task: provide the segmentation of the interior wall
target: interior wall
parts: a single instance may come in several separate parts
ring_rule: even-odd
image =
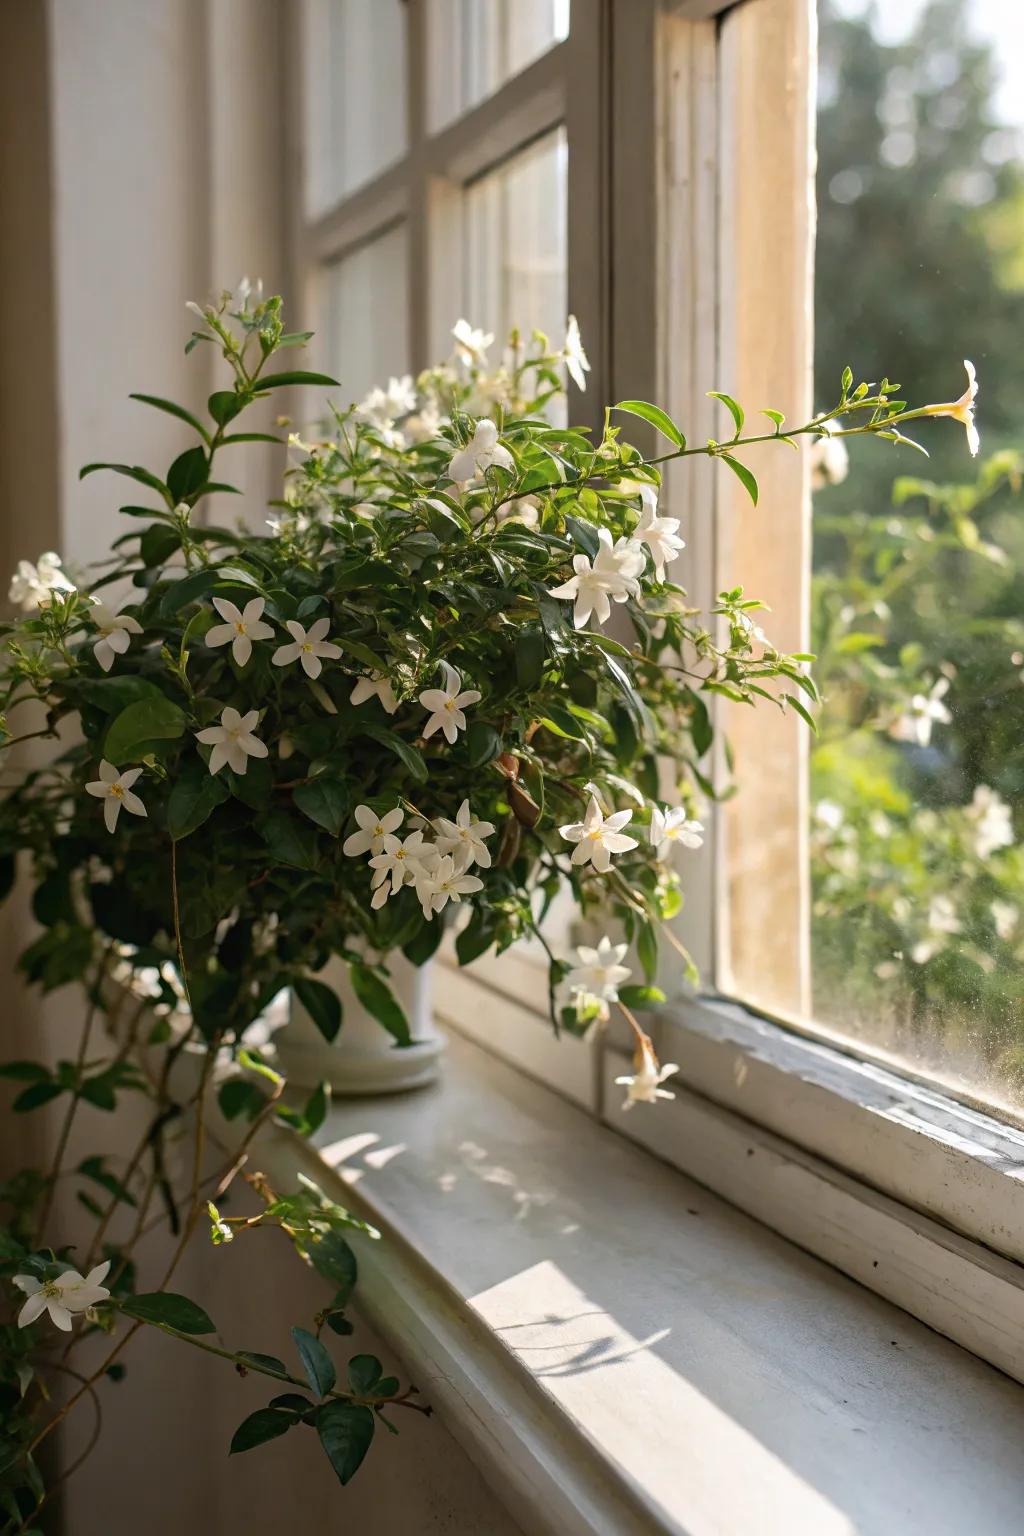
[[[81,568],[99,557],[124,525],[117,512],[128,483],[103,474],[79,481],[79,465],[100,458],[164,467],[189,438],[182,424],[126,398],[137,389],[200,408],[213,385],[213,348],[183,354],[190,326],[184,303],[234,285],[244,272],[277,290],[285,282],[280,39],[291,0],[0,0],[0,173],[4,226],[0,266],[5,315],[0,364],[0,543],[6,570],[50,547]],[[143,1521],[149,1536],[180,1536],[183,1530],[234,1536],[362,1524],[385,1536],[441,1531],[476,1536],[515,1536],[516,1529],[440,1422],[405,1413],[398,1441],[382,1433],[361,1476],[342,1491],[313,1434],[304,1430],[245,1456],[228,1459],[227,1446],[240,1418],[273,1395],[254,1377],[243,1380],[222,1363],[146,1331],[126,1355],[127,1380],[103,1385],[104,1437],[44,1524],[66,1536],[130,1536]],[[325,1298],[323,1284],[269,1233],[265,1246],[211,1250],[201,1235],[174,1283],[204,1303],[228,1344],[291,1356],[290,1325],[308,1322]],[[80,1013],[75,997],[58,993],[44,1003],[14,988],[14,958],[31,929],[31,918],[17,897],[0,914],[0,964],[7,1008],[0,1024],[3,1057],[72,1055]],[[244,494],[216,512],[260,525],[282,463],[273,449],[228,467]],[[81,1144],[123,1154],[136,1134],[136,1118],[86,1111]],[[45,1111],[28,1118],[7,1116],[0,1162],[56,1132]],[[338,1358],[362,1348],[394,1362],[395,1349],[364,1332],[338,1343]],[[70,1434],[62,1452],[69,1461],[80,1443]]]

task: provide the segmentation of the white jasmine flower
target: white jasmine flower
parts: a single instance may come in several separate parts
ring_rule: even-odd
[[[330,619],[325,616],[314,621],[308,631],[296,620],[287,620],[285,626],[293,638],[293,642],[280,647],[273,654],[272,661],[274,665],[284,666],[299,660],[308,677],[315,679],[322,673],[322,658],[336,659],[342,655],[341,648],[325,639],[330,625]]]
[[[43,552],[35,565],[26,560],[20,560],[11,581],[9,591],[9,600],[19,605],[25,613],[46,606],[51,600],[54,592],[73,592],[76,588],[63,572],[60,558],[55,552]]]
[[[91,617],[99,632],[99,637],[93,647],[94,656],[104,672],[109,672],[116,655],[124,654],[129,647],[131,635],[139,635],[143,633],[142,627],[136,619],[127,615],[113,613],[103,602],[94,599]]]
[[[424,869],[416,881],[416,887],[426,918],[441,911],[449,901],[459,903],[464,895],[471,895],[483,888],[483,881],[460,870],[451,855],[444,855]]]
[[[650,828],[650,844],[656,849],[659,858],[664,859],[669,855],[674,844],[693,849],[702,847],[704,826],[700,821],[688,819],[684,809],[677,807],[664,812],[656,805],[652,810]]]
[[[457,483],[464,484],[477,477],[485,474],[486,470],[495,465],[510,471],[514,470],[514,461],[509,451],[498,442],[498,426],[487,417],[477,421],[472,439],[466,447],[457,451],[451,459],[448,472],[451,479]]]
[[[1012,846],[1015,840],[1011,807],[990,786],[978,785],[975,789],[971,804],[967,809],[967,815],[974,824],[975,832],[974,845],[977,858],[986,859],[998,849]]]
[[[487,350],[494,342],[494,335],[470,326],[466,319],[460,318],[451,331],[456,343],[456,352],[460,360],[468,366],[484,367],[487,361]]]
[[[434,823],[437,833],[437,847],[441,854],[453,854],[464,870],[474,862],[485,868],[490,868],[491,856],[483,840],[494,835],[495,827],[491,822],[473,820],[467,798],[463,800],[454,821],[439,816]]]
[[[374,891],[371,906],[375,909],[381,906],[406,883],[412,884],[424,874],[424,858],[432,852],[421,831],[412,831],[404,840],[390,834],[383,835],[381,850],[369,859],[369,863],[374,872],[371,884]]]
[[[248,276],[244,274],[231,298],[229,307],[234,311],[244,313],[247,309],[250,297],[255,297],[255,307],[262,303],[263,289],[262,279],[257,279],[254,285],[250,280]]]
[[[523,495],[504,503],[496,509],[496,522],[513,521],[533,529],[539,525],[539,499],[532,495]]]
[[[583,347],[578,323],[575,315],[569,315],[567,331],[561,356],[565,362],[568,373],[580,390],[585,391],[586,386],[585,373],[590,371],[590,365]]]
[[[666,1079],[680,1070],[676,1064],[659,1065],[649,1039],[645,1035],[638,1045],[634,1057],[634,1074],[621,1076],[615,1079],[616,1084],[627,1088],[627,1095],[622,1109],[629,1110],[637,1103],[656,1103],[658,1099],[672,1100],[676,1096],[672,1092],[664,1089],[660,1086]]]
[[[574,600],[574,626],[578,630],[585,626],[593,613],[598,624],[606,622],[611,612],[611,601],[623,603],[631,596],[638,596],[640,589],[636,578],[643,564],[643,546],[634,540],[621,538],[613,544],[610,530],[602,528],[598,530],[599,548],[593,562],[583,553],[573,557],[574,575],[560,586],[550,590],[550,595],[557,598]]]
[[[241,612],[233,602],[219,597],[212,597],[212,604],[225,622],[212,627],[206,634],[206,645],[215,648],[231,643],[233,660],[241,667],[248,663],[252,652],[252,641],[274,638],[274,629],[261,618],[265,605],[263,597],[252,598]]]
[[[1004,941],[1010,941],[1015,933],[1020,916],[1018,908],[1010,903],[996,899],[991,902],[990,907],[998,937]]]
[[[342,850],[345,855],[353,857],[368,853],[375,856],[383,851],[386,838],[397,830],[404,818],[404,812],[397,806],[382,816],[365,804],[356,807],[353,813],[358,829],[345,840]]]
[[[249,757],[264,758],[268,757],[268,748],[253,732],[259,718],[259,712],[254,709],[242,716],[237,710],[229,706],[222,711],[220,725],[208,727],[196,734],[198,741],[213,747],[208,764],[211,775],[215,775],[227,764],[235,774],[245,775]]]
[[[391,682],[384,673],[374,672],[368,675],[358,678],[350,696],[350,703],[357,707],[372,698],[377,697],[386,713],[390,715],[396,712],[398,705]]]
[[[965,359],[964,364],[968,381],[967,388],[957,401],[927,407],[920,413],[925,415],[953,417],[965,426],[969,448],[972,456],[976,456],[980,447],[980,438],[975,423],[974,415],[975,407],[974,403],[978,392],[978,387],[975,368],[972,362]]]
[[[814,817],[818,824],[829,831],[837,831],[842,825],[845,819],[844,809],[837,803],[827,800],[822,800],[814,807]],[[886,835],[881,832],[875,835]]]
[[[425,690],[419,694],[419,703],[431,713],[421,732],[425,740],[441,729],[450,745],[457,740],[458,731],[466,729],[467,724],[464,709],[479,701],[482,695],[478,690],[463,691],[461,675],[447,663],[441,663],[445,678],[445,687]]]
[[[896,740],[914,743],[922,747],[929,746],[934,723],[951,724],[952,716],[948,708],[941,702],[950,687],[949,679],[943,676],[936,681],[928,694],[918,693],[912,696],[906,712],[896,720],[890,728],[890,736]]]
[[[407,417],[403,424],[403,431],[411,442],[416,443],[431,441],[438,437],[442,424],[448,419],[442,415],[436,402],[427,400],[415,414]]]
[[[407,374],[401,378],[391,377],[386,390],[376,386],[356,408],[359,414],[386,433],[392,429],[396,418],[405,415],[414,410],[416,403],[416,392],[412,377]]]
[[[46,1310],[53,1324],[63,1331],[71,1331],[73,1315],[81,1313],[107,1299],[111,1293],[102,1284],[111,1266],[108,1260],[95,1267],[84,1277],[74,1269],[68,1269],[53,1280],[41,1280],[31,1275],[13,1275],[13,1282],[28,1298],[22,1307],[17,1320],[19,1328],[29,1326]]]
[[[638,847],[637,840],[625,834],[621,830],[631,819],[632,811],[628,810],[615,813],[605,819],[596,796],[591,795],[583,821],[577,824],[569,824],[559,828],[560,835],[567,841],[576,844],[570,861],[577,866],[592,862],[598,872],[604,873],[609,870],[612,856]]]
[[[644,484],[639,487],[642,504],[640,521],[632,533],[632,538],[650,549],[654,562],[657,579],[662,583],[665,579],[665,565],[675,559],[685,547],[685,541],[678,537],[679,519],[657,516],[658,496],[657,488],[652,485]]]
[[[114,832],[122,806],[131,814],[146,818],[147,812],[142,800],[130,789],[143,772],[143,768],[133,768],[121,773],[108,760],[102,760],[99,767],[99,779],[86,784],[86,792],[93,796],[104,800],[104,818],[108,832]]]
[[[621,963],[628,947],[625,943],[614,945],[606,935],[600,941],[597,947],[579,946],[576,951],[579,962],[568,974],[566,980],[572,994],[583,994],[604,1004],[618,998],[618,986],[629,979],[632,971]],[[605,1008],[602,1016],[608,1015]]]
[[[822,435],[815,439],[810,450],[811,478],[812,489],[816,491],[841,483],[846,479],[849,467],[849,454],[844,440],[834,435],[836,428],[834,421],[822,422],[821,431]]]

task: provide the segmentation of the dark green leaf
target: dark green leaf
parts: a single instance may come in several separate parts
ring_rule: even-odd
[[[359,721],[359,734],[370,737],[386,747],[400,759],[413,779],[420,784],[426,782],[428,775],[427,764],[420,752],[390,728],[370,722]]]
[[[175,503],[179,503],[194,495],[207,481],[209,462],[207,455],[203,449],[198,446],[185,451],[172,463],[167,475],[167,486]]]
[[[54,1083],[46,1082],[40,1082],[30,1086],[17,1096],[12,1105],[12,1111],[19,1113],[25,1113],[40,1107],[59,1095],[64,1090]]]
[[[129,398],[145,403],[185,422],[200,434],[204,441],[209,442],[209,435],[206,430],[196,417],[183,407],[171,401],[162,398],[140,393],[131,393]]]
[[[244,1113],[251,1121],[263,1109],[267,1102],[267,1098],[256,1085],[238,1077],[229,1079],[223,1083],[218,1091],[218,1105],[221,1113],[227,1120],[232,1120]]]
[[[126,706],[115,718],[108,729],[104,743],[104,757],[116,765],[137,760],[151,750],[156,741],[179,738],[185,729],[186,717],[182,709],[163,694],[138,700]]]
[[[260,390],[291,385],[313,385],[338,387],[339,381],[325,374],[307,371],[294,371],[260,376],[256,382],[256,388]]]
[[[540,683],[543,673],[546,652],[544,628],[539,624],[529,624],[521,628],[516,636],[515,647],[515,662],[517,683],[520,688],[527,691],[535,689]]]
[[[234,392],[234,391],[216,391],[208,398],[208,407],[211,417],[217,422],[218,426],[224,426],[238,415],[245,406],[246,401]]]
[[[658,945],[656,929],[648,922],[640,923],[636,939],[637,952],[645,974],[649,982],[653,982],[657,972],[658,954]]]
[[[154,1325],[170,1328],[183,1333],[195,1335],[216,1332],[215,1325],[203,1309],[186,1297],[173,1293],[158,1292],[129,1297],[121,1303],[122,1309],[131,1316]]]
[[[407,1018],[386,982],[367,966],[359,962],[350,962],[349,971],[352,985],[358,999],[366,1009],[402,1046],[413,1044]]]
[[[309,977],[297,978],[293,984],[295,994],[324,1038],[330,1042],[335,1039],[342,1025],[342,1004],[332,989],[324,983]]]
[[[42,1064],[26,1060],[15,1060],[0,1065],[0,1076],[16,1080],[33,1082],[38,1081],[48,1081],[50,1077],[50,1071]]]
[[[231,1440],[229,1454],[234,1455],[248,1450],[286,1433],[297,1422],[292,1414],[274,1408],[264,1408],[251,1413],[237,1428]]]
[[[316,835],[306,822],[282,810],[275,810],[264,819],[259,829],[275,859],[284,864],[302,869],[311,870],[317,868],[318,858]]]
[[[314,1335],[299,1327],[293,1327],[291,1331],[311,1388],[318,1398],[324,1398],[334,1387],[336,1380],[336,1370],[331,1358],[324,1347]]]
[[[353,1392],[363,1396],[370,1395],[381,1376],[383,1368],[378,1358],[368,1354],[360,1354],[350,1359],[348,1366],[348,1380]]]
[[[203,825],[216,807],[229,797],[229,789],[221,775],[211,775],[206,765],[201,763],[187,765],[175,782],[168,800],[167,813],[168,829],[173,839],[182,840]]]
[[[684,449],[687,443],[681,431],[667,414],[658,407],[645,401],[629,400],[618,403],[613,409],[633,415],[646,421],[655,427],[678,448]]]
[[[495,728],[484,721],[477,720],[470,724],[465,737],[469,767],[474,768],[482,767],[491,762],[499,755],[502,745],[501,738]]]
[[[316,1427],[322,1445],[341,1483],[346,1485],[358,1470],[372,1442],[375,1424],[372,1411],[364,1406],[334,1401],[324,1405],[317,1413]]]
[[[322,1081],[313,1091],[307,1101],[302,1114],[303,1122],[300,1133],[311,1137],[324,1123],[330,1104],[330,1085]]]
[[[297,807],[308,817],[335,837],[339,835],[348,809],[349,797],[344,782],[328,775],[322,775],[307,783],[296,786],[293,792],[293,799]]]
[[[242,1361],[251,1363],[255,1366],[261,1366],[284,1376],[288,1375],[287,1368],[283,1362],[276,1357],[256,1352],[244,1351],[238,1351],[239,1357]]]
[[[169,494],[167,486],[157,477],[143,467],[116,463],[96,462],[84,466],[79,473],[80,479],[100,470],[109,470],[148,486],[167,498]]]
[[[357,1276],[356,1258],[348,1242],[338,1230],[328,1230],[319,1241],[311,1244],[309,1251],[314,1267],[337,1287],[334,1305],[339,1308],[346,1305],[355,1287]]]

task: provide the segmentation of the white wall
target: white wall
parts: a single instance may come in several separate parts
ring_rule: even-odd
[[[116,509],[143,489],[104,474],[79,482],[78,466],[96,458],[164,467],[190,436],[178,423],[126,398],[132,389],[163,395],[195,408],[214,386],[211,348],[183,356],[190,323],[183,304],[235,283],[244,270],[278,288],[285,282],[283,131],[278,46],[281,0],[0,0],[0,165],[5,191],[5,231],[0,269],[6,309],[0,369],[0,547],[7,565],[53,546],[76,564],[95,559],[125,526]],[[309,1430],[230,1462],[225,1449],[240,1418],[269,1398],[259,1381],[148,1333],[126,1356],[128,1379],[102,1387],[106,1431],[94,1456],[67,1487],[62,1512],[66,1536],[127,1536],[144,1526],[149,1536],[251,1536],[303,1529],[371,1528],[381,1536],[447,1532],[476,1536],[516,1536],[514,1527],[440,1423],[405,1414],[399,1441],[382,1435],[362,1476],[342,1491]],[[323,1287],[270,1232],[261,1246],[196,1251],[177,1280],[206,1304],[230,1344],[288,1355],[288,1327],[308,1320],[324,1298]],[[14,1000],[12,959],[29,929],[28,917],[8,908],[0,925],[0,973],[8,1006],[3,1025],[3,1056],[73,1054],[78,1018],[72,997]],[[225,468],[247,493],[242,506],[219,507],[259,526],[278,466],[255,454]],[[134,1124],[89,1112],[88,1145],[124,1149],[133,1138]],[[33,1131],[53,1137],[53,1126],[34,1116],[34,1126],[12,1126],[19,1162]],[[394,1360],[393,1346],[362,1335],[355,1345]]]

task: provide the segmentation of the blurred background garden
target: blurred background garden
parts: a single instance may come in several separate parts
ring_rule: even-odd
[[[901,448],[890,457],[852,439],[848,480],[839,453],[822,454],[814,500],[814,642],[825,705],[811,762],[814,1017],[844,1035],[1018,1111],[1024,1104],[1024,575],[1022,296],[1024,269],[1024,7],[993,0],[820,0],[815,376],[818,405],[830,404],[844,366],[869,379],[875,358],[898,358],[907,399],[955,400],[966,384],[958,359],[970,358],[978,369],[981,454],[972,462],[947,423],[926,422],[917,437],[930,458]]]

